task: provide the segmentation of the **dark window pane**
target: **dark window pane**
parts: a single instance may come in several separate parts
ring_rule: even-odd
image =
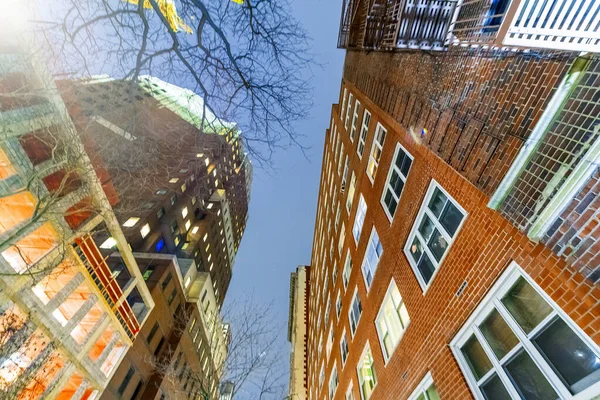
[[[557,318],[534,339],[534,342],[540,351],[558,374],[567,384],[573,394],[575,394],[585,389],[594,383],[600,381],[600,359],[571,329],[561,318]]]
[[[461,211],[456,208],[452,202],[448,201],[446,206],[441,216],[440,221],[441,224],[446,230],[451,237],[453,237],[464,216]]]
[[[399,170],[400,168],[401,170],[403,162],[406,157],[405,153],[400,148],[398,154],[398,155],[395,161],[395,163]]]
[[[392,217],[394,216],[397,207],[397,203],[392,194],[390,190],[388,190],[385,197],[384,201],[389,212]]]
[[[412,161],[407,155],[404,159],[401,169],[402,174],[406,177],[407,177],[412,163]]]
[[[420,241],[417,237],[415,237],[413,243],[410,248],[410,252],[416,264],[417,263],[418,263],[421,256],[423,252],[423,247]]]
[[[498,311],[494,309],[481,325],[480,329],[496,356],[499,360],[503,357],[520,342]]]
[[[435,229],[428,243],[428,246],[434,256],[439,263],[449,245],[439,231]]]
[[[421,223],[418,229],[426,243],[427,242],[428,242],[430,237],[433,232],[435,227],[434,224],[426,214],[425,214]]]
[[[418,270],[419,270],[426,284],[429,282],[435,270],[435,268],[433,264],[430,260],[426,253],[421,259],[417,266]]]
[[[524,331],[527,334],[540,323],[552,310],[545,300],[540,296],[534,288],[521,277],[509,291],[502,300],[503,303]]]
[[[476,337],[472,335],[463,346],[461,350],[466,359],[473,374],[477,380],[481,379],[492,367],[492,365],[484,350]]]
[[[520,395],[522,399],[529,400],[553,400],[558,398],[557,394],[526,351],[521,350],[513,359],[506,364],[505,369]]]
[[[510,396],[501,380],[495,373],[493,377],[483,384],[480,388],[486,400],[503,400],[510,399]]]
[[[400,178],[399,175],[397,179],[397,180],[392,187],[393,187],[393,189],[398,198],[399,198],[401,194],[403,189],[404,183]],[[396,171],[394,171],[392,175],[397,175]]]
[[[442,211],[444,206],[447,199],[445,195],[437,188],[436,188],[432,197],[428,205],[428,207],[433,213],[438,218]]]

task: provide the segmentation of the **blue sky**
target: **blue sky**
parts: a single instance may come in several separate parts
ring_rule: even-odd
[[[285,340],[287,326],[290,273],[300,264],[308,264],[310,260],[325,131],[329,124],[331,105],[337,101],[341,79],[344,51],[337,49],[337,38],[342,0],[294,0],[292,11],[312,36],[316,61],[325,65],[314,69],[314,105],[307,120],[297,123],[296,128],[303,136],[303,144],[310,147],[307,161],[298,149],[280,150],[274,157],[275,172],[268,173],[256,167],[254,177],[248,223],[235,263],[232,281],[227,295],[228,299],[242,298],[250,291],[254,291],[255,301],[274,301],[278,319],[282,325],[282,336]]]

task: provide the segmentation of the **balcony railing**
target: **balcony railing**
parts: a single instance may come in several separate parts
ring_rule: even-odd
[[[110,269],[93,240],[90,236],[86,236],[75,241],[74,248],[78,256],[99,289],[104,298],[110,306],[119,321],[130,338],[133,340],[139,331],[140,326],[130,305],[124,298],[123,292],[117,280],[113,277]]]
[[[386,50],[409,49],[444,50],[450,45],[463,45],[532,48],[594,52],[600,52],[600,1],[594,0],[447,0],[344,0],[338,47]]]

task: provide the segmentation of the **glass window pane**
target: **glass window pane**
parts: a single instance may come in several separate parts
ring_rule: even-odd
[[[486,400],[503,400],[510,399],[510,396],[501,380],[495,373],[493,377],[483,384],[480,388]]]
[[[482,333],[491,347],[494,353],[499,360],[507,354],[512,348],[520,342],[498,311],[494,309],[481,325],[480,329]]]
[[[532,331],[543,319],[549,315],[552,310],[548,304],[537,292],[532,286],[527,283],[525,279],[521,277],[509,291],[502,300],[503,303],[524,331],[526,334]]]
[[[561,318],[557,318],[534,339],[534,342],[540,351],[558,374],[567,384],[570,388],[573,394],[577,393],[585,389],[594,383],[600,381],[600,359]]]
[[[387,189],[386,194],[384,201],[389,212],[392,216],[394,215],[397,207],[397,202],[394,198],[392,194],[391,190]]]
[[[428,243],[428,246],[434,256],[438,262],[441,260],[445,252],[448,247],[448,243],[437,229],[435,229]]]
[[[426,391],[426,396],[428,400],[440,400],[440,397],[436,388],[434,385],[431,385]]]
[[[429,282],[435,270],[435,268],[428,255],[426,253],[421,259],[421,260],[417,265],[417,267],[421,274],[426,284]]]
[[[418,263],[423,252],[423,247],[420,241],[416,236],[413,241],[413,243],[410,248],[410,252],[415,262]]]
[[[399,170],[400,168],[401,170],[404,159],[407,158],[403,150],[401,149],[399,149],[397,157],[395,161],[396,161],[395,163]]]
[[[402,164],[401,170],[402,174],[406,177],[408,175],[412,161],[407,155],[405,158],[404,156],[404,160]]]
[[[433,213],[436,217],[439,217],[441,213],[447,199],[447,197],[437,188],[436,188],[432,197],[428,205],[428,207]]]
[[[403,189],[404,183],[399,177],[398,179],[393,186],[394,191],[396,194],[398,198],[399,198]],[[393,174],[396,174],[395,170]]]
[[[465,358],[466,359],[473,374],[478,381],[480,379],[493,367],[487,356],[483,348],[476,337],[472,335],[463,346],[461,350]]]
[[[452,202],[448,201],[446,206],[441,216],[440,221],[442,225],[446,230],[451,237],[453,237],[464,216]]]
[[[559,398],[555,391],[526,351],[521,350],[513,359],[506,364],[505,369],[520,395],[522,399],[529,400],[553,400]]]
[[[426,214],[424,214],[422,221],[418,229],[422,236],[426,243],[429,239],[431,236],[435,227],[434,224]]]

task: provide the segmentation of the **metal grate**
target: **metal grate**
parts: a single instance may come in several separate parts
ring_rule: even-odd
[[[503,204],[501,210],[505,216],[521,229],[528,231],[537,216],[555,195],[557,190],[569,176],[585,154],[588,147],[595,141],[599,139],[600,134],[594,132],[594,127],[600,123],[600,62],[595,61],[584,75],[554,122],[550,125],[549,130],[536,151],[525,167]]]

